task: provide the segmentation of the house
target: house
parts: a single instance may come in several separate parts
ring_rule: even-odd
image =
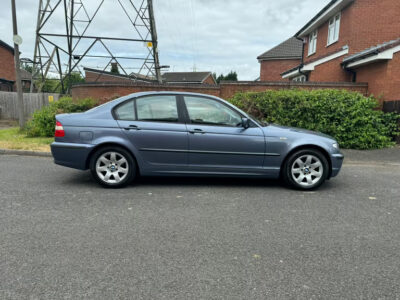
[[[9,45],[1,40],[0,41],[0,91],[14,91],[14,85],[16,78],[15,68],[14,61],[14,48]]]
[[[326,82],[364,82],[368,83],[370,93],[385,100],[400,100],[400,0],[332,0],[313,18],[296,33],[295,37],[304,40],[304,49],[301,63],[297,66],[287,70],[281,74],[285,80]]]
[[[117,83],[126,82],[131,82],[133,81],[143,83],[158,83],[156,79],[150,76],[150,78],[140,74],[132,73],[129,75],[114,73],[106,71],[89,68],[84,68],[85,74],[85,83],[102,82],[113,82]],[[162,74],[163,83],[172,84],[201,84],[216,85],[216,82],[211,72],[170,72]]]
[[[16,75],[14,57],[14,48],[6,43],[0,40],[0,91],[15,91],[16,87],[15,88]],[[22,88],[24,92],[28,92],[30,89],[31,79],[32,75],[27,71],[21,68],[21,78]]]
[[[115,82],[121,83],[122,82],[130,82],[134,81],[144,83],[152,83],[156,82],[155,78],[149,78],[145,76],[140,74],[132,73],[128,75],[116,73],[95,69],[84,67],[85,75],[85,82],[87,83],[102,82],[106,82],[110,83]]]
[[[215,79],[211,72],[167,72],[163,74],[162,73],[163,82],[165,82],[171,84],[202,84],[215,85],[217,84]]]
[[[260,64],[260,81],[280,81],[284,80],[281,75],[284,71],[294,68],[299,65],[301,61],[302,54],[303,48],[303,42],[295,37],[292,37],[287,40],[257,57]]]

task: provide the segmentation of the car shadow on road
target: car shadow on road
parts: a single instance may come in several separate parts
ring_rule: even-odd
[[[252,188],[250,187],[259,188],[270,188],[289,189],[282,180],[278,179],[248,178],[228,177],[140,177],[125,188],[148,187],[192,187],[235,187]],[[102,188],[91,176],[90,172],[88,170],[84,176],[78,176],[71,174],[72,175],[64,180],[70,185],[83,187],[85,186],[89,187]],[[326,181],[319,189],[320,190],[330,189],[333,187],[330,181]]]

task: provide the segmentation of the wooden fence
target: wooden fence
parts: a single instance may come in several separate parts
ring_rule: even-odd
[[[56,101],[60,98],[60,94],[42,93],[24,93],[23,98],[25,117],[28,118],[37,110],[41,109],[43,106],[48,105],[49,101]],[[16,92],[0,92],[0,119],[18,120],[18,101]]]

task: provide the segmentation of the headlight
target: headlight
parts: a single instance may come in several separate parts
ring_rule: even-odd
[[[335,143],[331,145],[334,147],[334,148],[339,150],[339,144],[337,143]]]

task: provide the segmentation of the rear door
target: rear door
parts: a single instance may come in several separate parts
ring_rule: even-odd
[[[139,152],[143,160],[157,168],[177,166],[186,167],[188,162],[188,136],[185,123],[183,118],[178,110],[177,98],[176,95],[169,95],[161,94],[141,97],[120,104],[114,111],[114,115],[117,120],[119,125],[124,131],[129,139]]]
[[[225,171],[232,172],[248,169],[261,168],[263,167],[265,149],[265,140],[263,132],[259,127],[254,124],[248,129],[242,127],[242,116],[236,111],[221,101],[207,97],[193,96],[184,96],[184,101],[189,119],[187,124],[189,135],[189,164],[191,167],[212,168],[214,173],[220,170],[223,174]]]

